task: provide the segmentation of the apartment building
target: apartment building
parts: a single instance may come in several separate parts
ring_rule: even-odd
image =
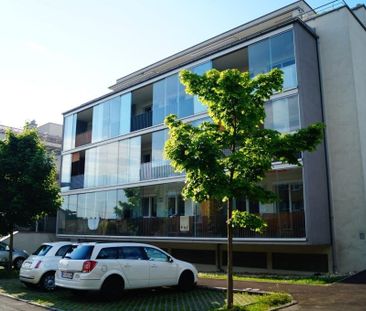
[[[176,257],[193,262],[202,270],[215,270],[226,269],[226,246],[225,209],[221,203],[211,201],[196,203],[182,198],[181,193],[185,178],[184,174],[176,174],[163,155],[163,147],[169,133],[163,123],[164,118],[171,113],[194,126],[209,120],[205,107],[194,97],[186,94],[178,78],[178,72],[186,67],[199,75],[212,68],[220,70],[232,68],[250,72],[251,76],[280,67],[284,73],[283,92],[274,95],[266,104],[265,127],[284,132],[291,132],[315,122],[325,122],[327,127],[324,141],[315,152],[300,154],[303,168],[275,162],[263,183],[278,194],[279,200],[272,204],[249,202],[245,197],[236,199],[236,208],[259,214],[267,221],[268,228],[262,235],[243,229],[234,229],[234,269],[238,271],[295,272],[346,272],[366,269],[366,200],[365,196],[366,130],[362,121],[366,113],[366,31],[366,7],[361,6],[351,9],[341,0],[315,10],[304,1],[298,1],[293,3],[119,79],[110,88],[111,92],[64,113],[64,124],[61,181],[63,205],[58,214],[58,237],[64,239],[93,240],[138,241],[153,243],[168,250]]]

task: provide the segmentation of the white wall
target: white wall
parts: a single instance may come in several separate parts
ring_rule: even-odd
[[[333,248],[335,253],[334,262],[336,271],[341,272],[358,271],[366,269],[366,240],[362,238],[366,231],[366,201],[365,197],[366,187],[364,179],[366,175],[366,70],[366,32],[347,8],[343,8],[317,18],[307,23],[310,27],[314,27],[319,37],[318,41],[321,77],[328,153],[331,205],[333,220]]]

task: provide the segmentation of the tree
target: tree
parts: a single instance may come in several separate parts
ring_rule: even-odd
[[[13,233],[16,226],[28,226],[34,221],[43,217],[49,213],[56,211],[61,204],[61,197],[59,191],[59,187],[56,181],[56,169],[54,160],[52,156],[48,154],[38,135],[37,130],[28,126],[28,123],[22,132],[17,134],[11,131],[7,131],[5,140],[0,142],[0,233],[5,234],[10,234],[9,270],[12,265]]]
[[[314,151],[322,138],[323,124],[314,124],[290,134],[282,134],[277,131],[264,128],[265,110],[264,105],[273,93],[281,91],[283,82],[282,71],[275,69],[266,74],[261,74],[251,79],[248,72],[243,73],[235,69],[226,70],[221,72],[213,69],[201,76],[185,70],[180,73],[180,80],[185,85],[187,94],[198,95],[199,100],[208,107],[208,113],[214,123],[204,122],[198,127],[180,121],[173,115],[168,116],[164,121],[170,130],[170,137],[165,146],[165,155],[171,162],[176,171],[186,173],[186,181],[182,192],[184,197],[191,198],[197,202],[214,199],[226,202],[227,210],[227,277],[228,281],[227,304],[229,310],[233,304],[232,255],[232,226],[238,226],[261,232],[265,229],[266,225],[260,217],[246,212],[233,211],[233,198],[243,197],[264,203],[276,201],[276,195],[272,192],[261,187],[260,183],[272,166],[274,160],[292,164],[301,165],[298,159],[298,154],[303,151]]]

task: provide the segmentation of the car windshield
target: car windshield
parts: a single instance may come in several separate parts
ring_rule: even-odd
[[[46,245],[41,245],[33,254],[33,255],[40,256],[45,256],[49,251],[52,247],[53,246],[49,245],[45,244]]]
[[[71,258],[69,259],[79,260],[90,259],[94,246],[92,245],[81,245],[76,248],[69,254],[64,257],[67,258]]]

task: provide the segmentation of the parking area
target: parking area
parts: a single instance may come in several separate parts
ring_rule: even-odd
[[[2,279],[0,285],[0,293],[6,293],[17,298],[38,303],[48,307],[70,311],[89,310],[87,311],[108,310],[161,311],[163,310],[170,311],[174,310],[179,311],[207,310],[224,305],[225,297],[225,292],[221,291],[204,288],[200,288],[187,292],[182,292],[175,288],[165,288],[134,290],[125,291],[120,299],[111,302],[109,298],[94,293],[83,295],[76,295],[68,290],[59,289],[54,292],[48,293],[43,291],[27,289],[16,279]],[[255,302],[258,296],[238,293],[234,297],[235,303],[243,305]],[[21,309],[8,309],[11,310],[23,310]]]

